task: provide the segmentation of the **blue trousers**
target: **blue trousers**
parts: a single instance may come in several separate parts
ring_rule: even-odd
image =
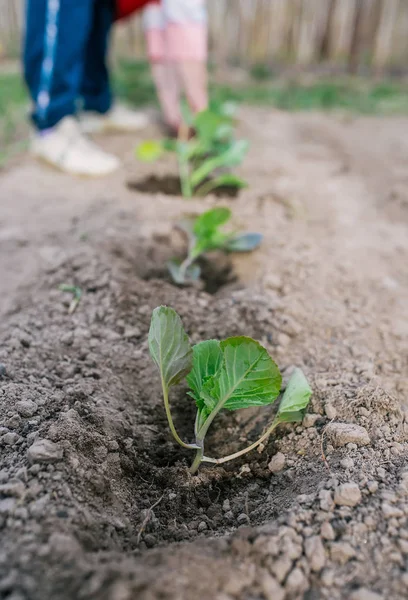
[[[105,113],[111,106],[111,94],[106,63],[109,33],[114,17],[114,0],[26,0],[26,29],[24,45],[24,75],[34,106],[31,119],[39,130],[51,128],[66,116],[75,114],[81,102],[83,109]]]

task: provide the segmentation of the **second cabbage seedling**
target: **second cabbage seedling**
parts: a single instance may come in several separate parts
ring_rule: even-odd
[[[169,272],[174,281],[180,285],[197,281],[200,275],[200,268],[196,261],[204,253],[216,250],[221,250],[225,252],[248,252],[258,247],[262,240],[262,234],[256,233],[237,234],[223,231],[222,227],[230,220],[232,215],[230,209],[223,207],[218,207],[205,212],[192,221],[185,221],[179,225],[188,236],[189,244],[187,257],[182,261],[174,259],[168,262]]]
[[[160,372],[165,409],[170,429],[175,440],[184,448],[195,451],[195,458],[190,468],[190,473],[195,473],[202,462],[221,464],[243,455],[255,448],[265,441],[280,423],[301,421],[312,392],[301,369],[295,369],[283,394],[276,414],[271,424],[257,441],[240,451],[221,458],[212,458],[204,455],[204,444],[206,435],[213,421],[221,410],[226,409],[231,411],[250,407],[272,404],[280,395],[282,379],[279,369],[264,347],[256,341],[246,336],[231,337],[222,341],[214,340],[207,340],[191,346],[179,316],[172,308],[161,306],[153,311],[149,335],[149,347],[151,356]],[[186,443],[181,439],[176,429],[172,418],[169,401],[169,389],[185,379],[190,389],[188,394],[195,402],[197,409],[194,428],[195,443]]]

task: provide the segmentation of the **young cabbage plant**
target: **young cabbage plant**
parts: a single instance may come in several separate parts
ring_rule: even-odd
[[[219,341],[214,339],[201,342],[192,347],[178,314],[171,307],[161,306],[153,310],[149,334],[149,345],[151,357],[159,369],[161,380],[165,409],[170,429],[174,438],[182,447],[195,452],[195,457],[190,468],[190,473],[195,473],[202,462],[222,464],[246,454],[264,442],[281,423],[294,422],[302,420],[312,392],[301,369],[295,369],[283,394],[273,421],[259,439],[245,448],[233,454],[219,458],[211,458],[204,454],[205,437],[216,416],[224,409],[231,411],[256,406],[271,405],[280,395],[282,378],[277,366],[263,346],[253,339],[244,336],[232,337]],[[169,401],[169,390],[185,379],[190,389],[188,395],[195,401],[197,409],[194,428],[195,438],[194,443],[187,443],[182,440],[176,429],[172,418]]]
[[[231,116],[207,109],[196,115],[193,122],[195,136],[188,140],[182,129],[178,140],[167,139],[160,141],[146,140],[139,145],[136,151],[137,159],[148,162],[157,160],[166,151],[174,152],[177,157],[182,195],[188,199],[194,195],[204,196],[219,187],[226,186],[242,188],[247,186],[247,182],[228,171],[241,163],[248,149],[248,142],[244,140],[235,140],[233,136],[233,121]]]
[[[182,285],[196,281],[200,276],[200,268],[196,261],[203,254],[210,251],[219,250],[227,252],[250,252],[259,246],[263,236],[259,233],[249,233],[241,234],[224,232],[221,228],[231,219],[232,214],[229,208],[222,207],[208,210],[193,220],[186,220],[179,225],[188,238],[188,255],[182,262],[175,259],[168,262],[168,268],[174,282]]]

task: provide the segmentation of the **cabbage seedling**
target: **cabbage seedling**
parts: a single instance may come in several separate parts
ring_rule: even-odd
[[[181,134],[177,140],[165,140],[161,141],[147,140],[141,143],[136,150],[136,155],[138,159],[146,162],[155,161],[166,151],[175,152],[178,161],[179,173],[182,195],[188,199],[194,195],[204,196],[220,186],[230,186],[238,188],[246,187],[247,183],[242,179],[227,171],[239,165],[242,161],[248,149],[248,142],[244,140],[233,140],[233,121],[231,117],[225,114],[217,113],[208,109],[196,115],[193,124],[196,134],[191,140]]]
[[[151,357],[159,369],[161,380],[165,409],[170,429],[175,440],[184,448],[195,451],[196,455],[190,468],[190,473],[195,473],[202,462],[222,464],[239,457],[254,449],[267,439],[280,423],[301,421],[312,392],[301,369],[295,369],[283,394],[273,421],[259,439],[242,450],[221,458],[212,458],[204,455],[204,444],[206,435],[217,414],[224,409],[231,411],[250,407],[272,404],[280,395],[282,378],[277,366],[263,346],[249,337],[241,336],[228,338],[222,341],[212,339],[198,343],[192,347],[178,314],[171,307],[161,306],[153,311],[148,339]],[[169,389],[185,379],[190,389],[188,395],[195,401],[197,408],[194,428],[195,443],[186,443],[180,437],[173,422],[169,401]]]
[[[221,250],[227,252],[249,252],[258,247],[262,240],[262,234],[256,233],[237,234],[223,232],[220,228],[231,219],[232,214],[229,208],[219,207],[205,212],[192,221],[187,220],[180,224],[181,229],[187,234],[189,242],[187,256],[183,261],[171,260],[168,264],[169,271],[174,281],[179,284],[191,283],[200,277],[200,267],[196,263],[197,259],[204,253],[215,250]]]

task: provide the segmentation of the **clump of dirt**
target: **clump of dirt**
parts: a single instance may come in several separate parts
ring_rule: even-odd
[[[182,194],[180,180],[178,177],[170,175],[159,176],[155,175],[150,175],[140,180],[131,180],[127,181],[127,185],[128,189],[149,194],[163,194],[173,196],[181,196]],[[239,193],[239,189],[235,186],[222,185],[211,191],[211,194],[220,198],[224,197],[231,198],[236,198]]]
[[[298,598],[363,599],[366,584],[390,598],[402,598],[408,588],[404,567],[408,546],[406,500],[408,496],[407,429],[399,402],[371,380],[361,365],[348,357],[336,364],[304,349],[302,365],[311,379],[314,395],[305,423],[283,426],[265,447],[223,467],[204,466],[196,477],[188,474],[189,454],[174,443],[167,430],[158,375],[148,355],[147,335],[152,309],[164,303],[177,309],[193,342],[245,333],[262,341],[273,354],[281,342],[280,330],[291,321],[274,293],[264,289],[238,290],[225,297],[194,290],[179,289],[162,281],[145,281],[129,273],[129,262],[120,255],[110,262],[108,253],[89,249],[76,253],[33,288],[27,308],[10,317],[1,330],[0,511],[0,593],[2,598],[112,600],[197,598]],[[233,452],[257,437],[273,416],[270,408],[226,414],[216,421],[207,445],[215,456]],[[181,385],[170,397],[177,426],[184,439],[191,439],[194,408]],[[67,312],[70,297],[56,289],[61,281],[75,283],[85,292],[74,315]],[[290,357],[280,352],[279,363],[286,377],[291,371]],[[307,367],[314,360],[318,368]]]

